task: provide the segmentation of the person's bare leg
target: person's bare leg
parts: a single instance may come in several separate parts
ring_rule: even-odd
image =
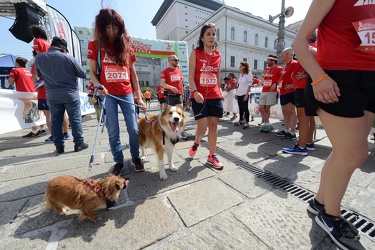
[[[309,130],[309,116],[308,118],[305,114],[305,109],[302,107],[298,107],[297,110],[297,116],[299,124],[299,138],[297,144],[299,147],[304,148],[306,147],[306,141],[308,136]]]
[[[314,132],[316,128],[316,126],[314,116],[308,116],[309,128],[307,136],[306,143],[313,143],[314,141]]]
[[[217,117],[210,116],[209,118],[208,116],[208,136],[209,152],[211,153],[216,152],[217,137],[218,135],[217,127],[219,118]]]
[[[318,113],[328,137],[332,144],[332,151],[325,163],[322,170],[320,184],[316,197],[319,202],[325,205],[325,209],[328,214],[335,216],[340,216],[340,208],[341,202],[346,190],[351,177],[356,168],[361,166],[368,156],[368,146],[367,137],[375,117],[375,114],[365,111],[365,116],[358,118],[349,118],[334,116],[320,109],[319,108]]]
[[[200,144],[200,140],[204,137],[207,127],[208,122],[208,118],[206,117],[198,120],[196,120],[197,124],[197,127],[195,135],[195,142],[198,144]]]

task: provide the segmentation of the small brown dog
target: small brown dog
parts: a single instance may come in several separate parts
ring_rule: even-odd
[[[88,217],[93,221],[100,220],[100,217],[95,215],[94,210],[99,207],[106,204],[106,200],[114,201],[119,195],[122,189],[126,189],[127,183],[123,177],[109,174],[103,179],[92,180],[90,179],[85,180],[70,176],[60,176],[53,179],[48,183],[45,194],[44,199],[46,206],[45,205],[46,210],[54,209],[59,213],[63,211],[63,208],[67,207],[71,209],[79,209],[81,212],[79,218],[80,221]]]

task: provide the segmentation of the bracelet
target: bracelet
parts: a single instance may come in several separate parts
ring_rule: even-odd
[[[314,86],[322,81],[329,76],[327,75],[329,74],[325,74],[317,80],[311,83],[311,86]]]
[[[193,95],[194,94],[199,91],[197,89],[193,91]]]

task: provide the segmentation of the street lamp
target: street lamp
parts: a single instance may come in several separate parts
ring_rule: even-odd
[[[277,57],[279,62],[281,62],[280,57],[281,59],[281,54],[285,47],[285,41],[284,43],[285,35],[285,18],[291,17],[292,16],[294,12],[294,8],[292,7],[287,7],[289,8],[285,9],[285,0],[282,0],[281,13],[275,16],[271,16],[270,14],[269,19],[270,23],[274,23],[272,22],[278,17],[280,17],[279,26],[277,36],[278,34],[277,53]]]

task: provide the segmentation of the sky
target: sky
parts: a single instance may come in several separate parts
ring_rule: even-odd
[[[124,19],[126,28],[131,36],[153,39],[156,39],[156,29],[151,23],[151,21],[160,7],[164,0],[71,0],[47,0],[46,3],[53,7],[62,13],[67,19],[74,30],[74,26],[83,27],[92,27],[96,16],[101,8],[101,6],[114,9],[119,12]],[[0,16],[0,29],[1,33],[0,42],[0,54],[12,54],[16,56],[21,56],[31,60],[32,43],[28,44],[15,38],[8,30],[13,24],[15,18],[8,18]],[[249,12],[256,16],[259,16],[267,20],[270,15],[275,16],[281,12],[281,8],[282,0],[225,0],[224,3],[230,6],[239,8],[240,10]],[[285,7],[291,6],[295,9],[292,17],[286,19],[285,26],[304,19],[312,0],[285,0]],[[278,18],[273,22],[278,24]]]

